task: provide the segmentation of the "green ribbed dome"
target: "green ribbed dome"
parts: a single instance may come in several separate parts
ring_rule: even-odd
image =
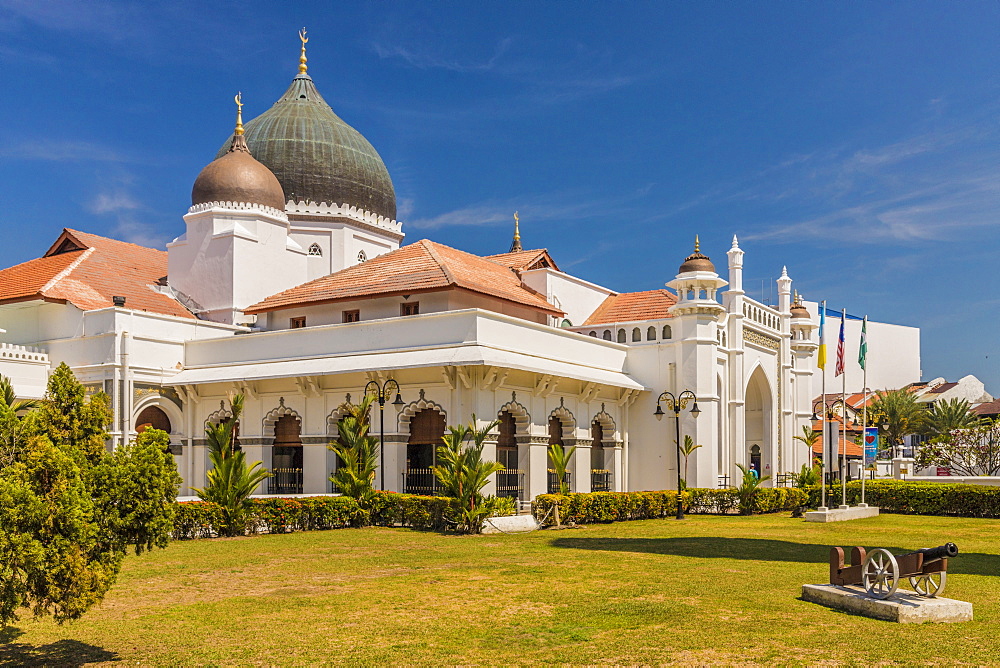
[[[295,77],[286,93],[267,111],[246,123],[244,137],[254,158],[271,170],[278,179],[287,198],[296,202],[324,202],[337,205],[348,204],[392,219],[396,218],[396,203],[394,189],[387,169],[374,147],[358,132],[337,116],[319,93],[310,77],[303,73]],[[231,143],[232,136],[219,151],[217,157],[225,156]]]

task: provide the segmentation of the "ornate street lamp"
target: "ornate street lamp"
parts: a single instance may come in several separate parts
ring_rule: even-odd
[[[396,396],[392,404],[398,408],[405,405],[401,397],[399,385],[394,379],[390,378],[381,385],[376,381],[372,380],[366,384],[364,392],[366,396],[370,394],[375,397],[379,404],[380,416],[380,456],[379,479],[380,477],[379,489],[384,490],[385,469],[384,454],[384,407],[387,399],[390,395],[390,386],[394,387],[396,392]]]
[[[679,422],[681,410],[687,407],[689,402],[693,403],[690,412],[696,419],[701,412],[698,407],[696,395],[691,390],[685,390],[675,397],[670,391],[665,391],[658,397],[654,416],[660,421],[665,414],[660,402],[666,405],[667,410],[673,411],[675,419],[676,451],[677,455],[677,485],[678,491],[676,520],[684,519],[684,513],[682,499],[681,459],[680,440],[680,431]]]

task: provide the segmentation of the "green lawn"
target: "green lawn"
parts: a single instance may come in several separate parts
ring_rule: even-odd
[[[806,523],[785,515],[753,517],[693,516],[684,521],[654,520],[507,536],[456,537],[398,529],[374,528],[173,543],[168,549],[128,560],[118,583],[104,602],[78,622],[62,626],[26,620],[0,633],[0,664],[121,661],[131,664],[361,664],[514,664],[547,663],[600,664],[709,663],[1000,663],[1000,521],[887,515],[875,519],[826,525]],[[901,625],[848,615],[799,600],[801,584],[828,581],[828,546],[885,546],[898,553],[949,541],[957,542],[962,553],[951,565],[947,596],[973,602],[976,620],[965,624]]]

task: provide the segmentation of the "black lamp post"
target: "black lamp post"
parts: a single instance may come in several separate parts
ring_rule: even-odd
[[[843,413],[843,420],[845,431],[847,420],[847,404],[840,399],[835,399],[832,403],[827,403],[824,398],[814,402],[812,419],[814,422],[819,420],[828,421],[832,421],[835,416],[834,408],[840,403]],[[832,466],[829,471],[824,470],[824,485],[831,482],[833,478],[827,479],[827,476],[832,476],[834,471],[838,471],[842,468],[838,466]],[[821,451],[821,459],[826,451],[827,445],[824,441]],[[838,438],[837,456],[840,457],[839,436]],[[823,406],[822,418],[817,407]],[[846,450],[843,456],[846,463]]]
[[[395,387],[396,395],[392,405],[398,407],[405,405],[401,397],[399,385],[395,380],[390,378],[381,385],[376,381],[372,380],[366,384],[364,392],[366,396],[370,394],[376,398],[379,404],[380,416],[380,480],[379,489],[384,490],[385,469],[384,462],[384,407],[387,399],[390,395],[389,386]]]
[[[685,390],[676,396],[665,390],[658,398],[654,416],[660,421],[665,413],[660,403],[662,402],[666,405],[667,410],[673,411],[675,419],[676,451],[677,455],[677,485],[678,491],[676,520],[684,519],[684,513],[682,499],[681,459],[679,419],[681,410],[687,407],[689,401],[693,403],[690,413],[696,418],[701,412],[698,407],[696,395],[691,390]]]

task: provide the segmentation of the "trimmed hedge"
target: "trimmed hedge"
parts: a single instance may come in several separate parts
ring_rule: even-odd
[[[531,506],[535,517],[547,525],[555,523],[554,514],[549,514],[552,506],[558,504],[561,522],[582,524],[671,517],[676,514],[677,492],[670,490],[665,491],[572,493],[568,495],[547,494],[538,496]],[[691,489],[685,491],[683,496],[686,512],[695,514],[720,513],[725,514],[740,510],[739,500],[734,489]],[[762,488],[757,491],[751,508],[745,510],[749,513],[765,513],[791,510],[807,503],[810,495],[804,490],[795,488]]]
[[[380,526],[400,526],[423,530],[446,530],[449,525],[445,518],[452,502],[451,498],[412,495],[389,492],[376,492],[369,509],[362,509],[353,498],[341,496],[287,498],[279,497],[250,499],[253,509],[248,525],[248,533],[286,533],[294,531],[321,530],[371,525]],[[215,502],[189,501],[177,504],[173,535],[174,540],[214,537],[218,535],[217,527],[222,523],[223,515],[220,507]]]
[[[914,482],[899,480],[866,481],[866,503],[888,513],[993,518],[1000,518],[1000,487],[952,483]],[[847,497],[849,505],[860,502],[861,492],[860,480],[847,483]],[[828,505],[838,505],[843,496],[840,485],[827,487]],[[817,486],[809,489],[809,504],[814,507],[820,504],[821,488]]]

